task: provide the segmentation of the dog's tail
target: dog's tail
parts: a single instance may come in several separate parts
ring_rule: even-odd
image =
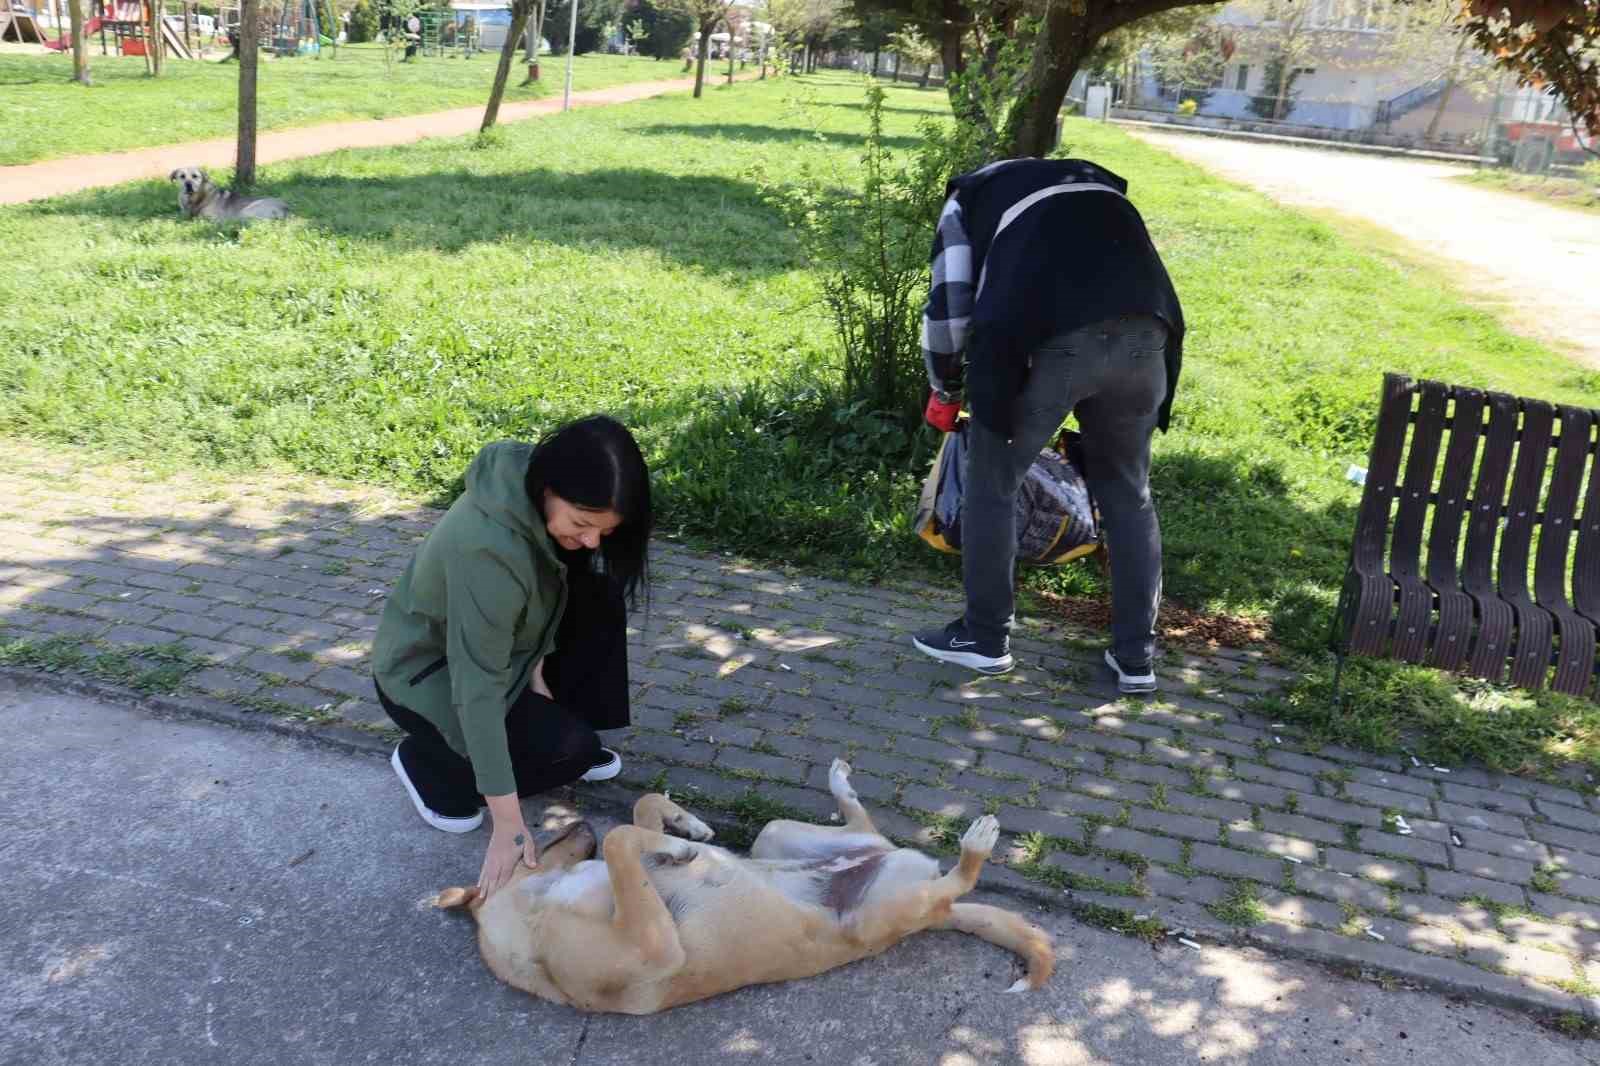
[[[479,889],[475,885],[466,887],[452,887],[441,890],[434,899],[434,907],[441,909],[452,909],[467,908],[474,911],[480,906],[483,898]]]
[[[1022,957],[1027,966],[1027,975],[1013,985],[1009,991],[1038,990],[1048,981],[1055,967],[1054,945],[1048,933],[1018,916],[1001,908],[985,904],[958,902],[951,905],[949,916],[933,928],[955,930],[976,936],[1013,952]]]

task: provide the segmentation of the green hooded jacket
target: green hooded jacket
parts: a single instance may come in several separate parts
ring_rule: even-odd
[[[555,637],[567,602],[566,568],[557,556],[541,514],[527,495],[524,481],[533,445],[498,441],[483,448],[467,469],[464,491],[424,541],[387,600],[373,646],[374,678],[388,699],[420,715],[436,726],[451,748],[472,762],[479,792],[486,796],[517,792],[505,731],[505,714],[526,685],[533,665],[554,650]]]

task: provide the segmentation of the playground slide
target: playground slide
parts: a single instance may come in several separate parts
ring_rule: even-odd
[[[71,37],[69,33],[64,33],[54,40],[48,39],[43,40],[45,47],[57,51],[64,51],[71,47]],[[90,18],[85,24],[83,31],[86,37],[99,31],[102,21],[99,16]]]

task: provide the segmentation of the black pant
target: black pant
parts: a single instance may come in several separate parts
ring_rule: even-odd
[[[600,760],[600,740],[595,730],[621,728],[630,723],[627,675],[626,610],[622,598],[605,578],[589,573],[581,561],[573,559],[568,570],[568,604],[558,631],[557,648],[544,662],[544,678],[555,700],[543,698],[526,686],[506,714],[506,734],[519,796],[528,796],[572,783]],[[408,734],[399,747],[406,772],[429,808],[444,816],[467,817],[483,806],[470,761],[453,750],[429,720],[399,704],[380,688],[378,698],[391,719]]]

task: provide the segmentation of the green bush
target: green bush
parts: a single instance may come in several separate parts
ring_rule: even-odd
[[[372,0],[358,0],[352,8],[348,29],[347,43],[353,44],[370,42],[376,38],[379,27],[379,16]]]

